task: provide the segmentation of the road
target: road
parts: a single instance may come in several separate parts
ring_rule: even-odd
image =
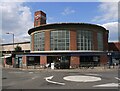
[[[118,76],[118,71],[119,70],[115,69],[104,71],[97,71],[79,69],[77,70],[53,70],[49,69],[45,70],[28,70],[12,69],[4,68],[2,71],[2,88],[5,89],[118,89],[118,81],[120,81],[120,78]]]

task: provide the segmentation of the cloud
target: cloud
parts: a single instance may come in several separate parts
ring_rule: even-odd
[[[102,2],[98,7],[98,11],[103,14],[100,15],[95,17],[92,21],[97,22],[109,22],[107,21],[111,22],[119,20],[118,19],[118,3],[116,2]]]
[[[106,23],[101,26],[105,27],[108,31],[109,29],[109,41],[118,41],[118,22],[109,22],[111,23]]]
[[[44,2],[40,0],[33,0],[35,1],[31,0],[1,0],[1,2]]]
[[[76,12],[74,11],[76,10],[74,10],[69,7],[67,7],[67,9],[66,7],[62,13],[62,15],[68,15]]]
[[[104,27],[109,30],[109,41],[112,42],[110,41],[114,42],[112,41],[118,41],[118,32],[119,34],[118,29],[118,12],[119,14],[118,9],[118,2],[116,2],[120,0],[116,0],[113,2],[108,1],[110,2],[107,1],[109,0],[100,0],[101,2],[99,6],[98,5],[98,9],[99,15],[94,17],[94,20],[93,18],[92,22],[96,22],[99,23]]]
[[[7,40],[9,39],[8,38],[9,36],[4,33],[9,32],[11,32],[15,34],[15,42],[21,42],[26,40],[24,37],[24,35],[29,36],[27,32],[28,32],[28,28],[29,30],[32,26],[33,27],[32,15],[31,14],[30,8],[24,5],[23,6],[23,2],[11,2],[13,3],[9,2],[4,2],[6,3],[0,3],[0,8],[2,11],[2,29],[1,27],[3,35],[3,36],[5,40],[4,42],[12,42],[12,39]]]

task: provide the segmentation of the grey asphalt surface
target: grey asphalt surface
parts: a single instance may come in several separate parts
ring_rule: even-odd
[[[2,71],[2,88],[5,89],[118,89],[118,87],[95,87],[93,86],[98,85],[110,83],[118,83],[118,80],[114,78],[117,77],[118,77],[118,69],[111,69],[107,70],[103,69],[102,70],[92,69],[83,69],[61,70],[53,70],[49,69],[41,70],[32,70],[13,69],[3,68]],[[81,75],[86,76],[93,75],[95,77],[99,77],[103,80],[100,81],[92,82],[79,82],[67,81],[63,79],[63,77],[68,76],[74,76],[77,75]],[[47,82],[44,78],[50,76],[55,76],[50,80],[53,81],[63,83],[65,83],[65,85],[60,85]],[[98,75],[95,75],[96,74]]]

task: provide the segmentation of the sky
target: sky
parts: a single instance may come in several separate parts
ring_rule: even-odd
[[[9,0],[4,0],[4,2],[0,3],[0,16],[2,21],[0,23],[1,24],[0,29],[1,33],[0,36],[2,36],[2,40],[1,38],[2,43],[12,43],[12,35],[11,35],[6,34],[7,32],[14,33],[15,37],[15,42],[19,42],[30,41],[30,37],[28,34],[28,30],[31,28],[33,28],[34,16],[34,12],[40,10],[44,11],[47,15],[47,23],[52,23],[67,22],[88,23],[97,24],[102,26],[109,30],[109,42],[114,42],[118,41],[118,2],[104,2],[109,0],[95,0],[97,1],[93,0],[93,2],[84,2],[79,2],[71,0],[71,2],[53,2],[49,2],[46,0],[46,2],[41,1],[41,2],[36,1],[36,2],[22,0],[21,2],[16,2],[16,0],[13,0],[13,2],[9,2]]]

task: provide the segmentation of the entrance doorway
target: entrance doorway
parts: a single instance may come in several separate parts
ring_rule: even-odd
[[[100,57],[98,56],[80,56],[80,65],[89,66],[96,66],[100,65]]]
[[[17,57],[15,61],[15,67],[18,68],[22,68],[22,57]]]
[[[8,65],[12,65],[12,57],[8,57],[7,59],[6,57],[6,64]]]
[[[68,69],[70,66],[70,57],[68,56],[48,56],[47,58],[47,62],[49,65],[50,68],[51,64],[51,63],[55,63],[55,66],[58,70],[59,68],[62,69]]]
[[[40,65],[40,56],[27,56],[27,66],[29,66]]]

